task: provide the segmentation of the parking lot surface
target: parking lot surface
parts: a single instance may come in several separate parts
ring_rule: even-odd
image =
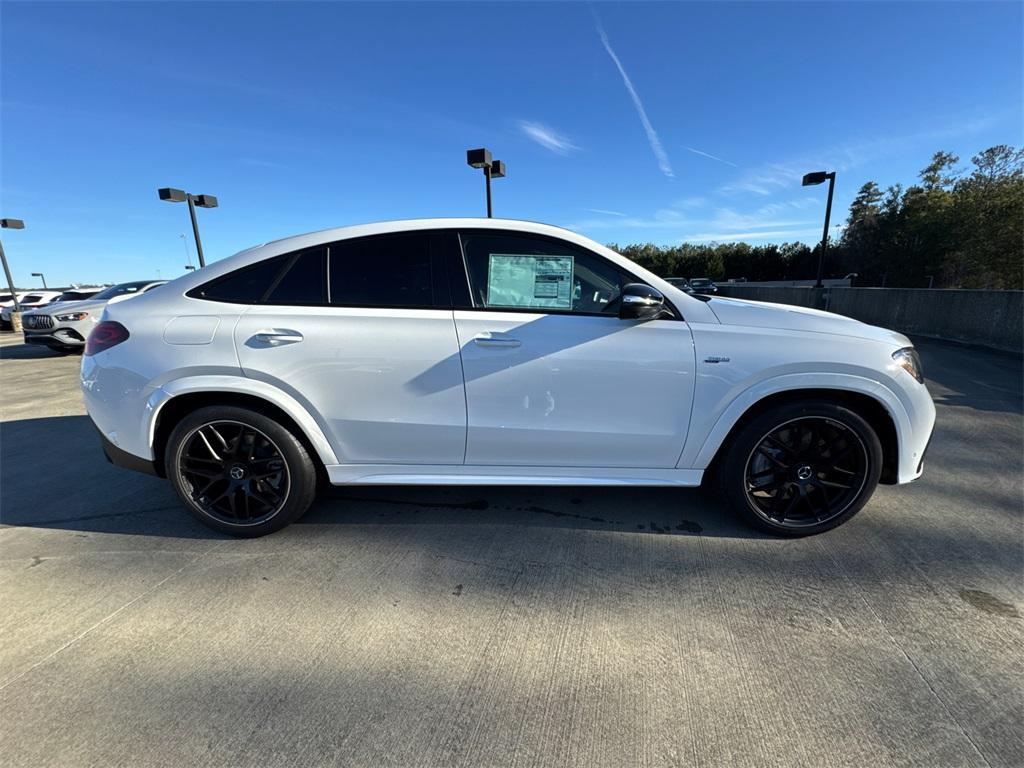
[[[183,512],[166,482],[108,466],[76,390],[79,359],[25,346],[12,334],[1,334],[0,359],[0,763],[7,766],[90,765],[663,766],[1017,766],[1024,765],[1024,512],[1022,508],[1022,372],[1019,358],[921,340],[919,344],[939,418],[923,479],[907,487],[883,487],[855,520],[825,535],[797,541],[770,538],[736,524],[706,492],[673,489],[521,488],[345,488],[328,490],[301,522],[263,540],[234,540],[212,533]]]

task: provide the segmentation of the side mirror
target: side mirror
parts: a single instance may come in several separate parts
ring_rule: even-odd
[[[632,319],[647,320],[654,319],[661,315],[664,308],[664,296],[660,291],[648,285],[639,283],[631,283],[623,286],[619,315],[620,319]]]

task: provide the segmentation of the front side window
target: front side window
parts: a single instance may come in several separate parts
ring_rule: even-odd
[[[329,268],[330,300],[332,305],[401,308],[431,308],[435,306],[434,285],[429,232],[411,232],[361,238],[334,243],[329,246]]]
[[[622,287],[630,279],[613,265],[585,250],[557,240],[524,234],[469,232],[460,235],[474,304],[477,308],[563,312],[583,314],[617,314]]]

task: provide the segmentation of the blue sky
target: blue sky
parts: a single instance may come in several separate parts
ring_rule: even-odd
[[[175,186],[220,197],[220,209],[199,211],[207,260],[221,258],[253,244],[300,232],[382,219],[483,214],[483,179],[463,163],[466,148],[488,145],[508,165],[509,177],[495,182],[495,214],[568,226],[603,242],[812,241],[819,239],[825,187],[801,189],[798,177],[807,170],[838,170],[834,221],[842,222],[855,191],[865,180],[910,183],[937,148],[969,156],[996,143],[1022,144],[1022,5],[1018,3],[417,4],[267,3],[4,3],[0,7],[0,212],[27,220],[27,230],[2,234],[18,284],[33,285],[32,271],[44,271],[50,284],[177,276],[193,246],[185,206],[158,202],[156,187]]]

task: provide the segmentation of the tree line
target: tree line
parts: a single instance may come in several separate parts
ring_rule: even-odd
[[[913,186],[892,185],[883,192],[874,180],[864,183],[852,203],[842,236],[829,242],[824,276],[841,278],[856,272],[855,284],[865,286],[1024,289],[1024,150],[1000,144],[974,155],[969,168],[958,168],[959,157],[944,151],[936,152]],[[757,246],[740,242],[699,245],[658,246],[650,243],[611,247],[660,276],[707,277],[717,280],[744,278],[751,281],[813,279],[816,274],[820,243],[812,247],[800,242]]]

